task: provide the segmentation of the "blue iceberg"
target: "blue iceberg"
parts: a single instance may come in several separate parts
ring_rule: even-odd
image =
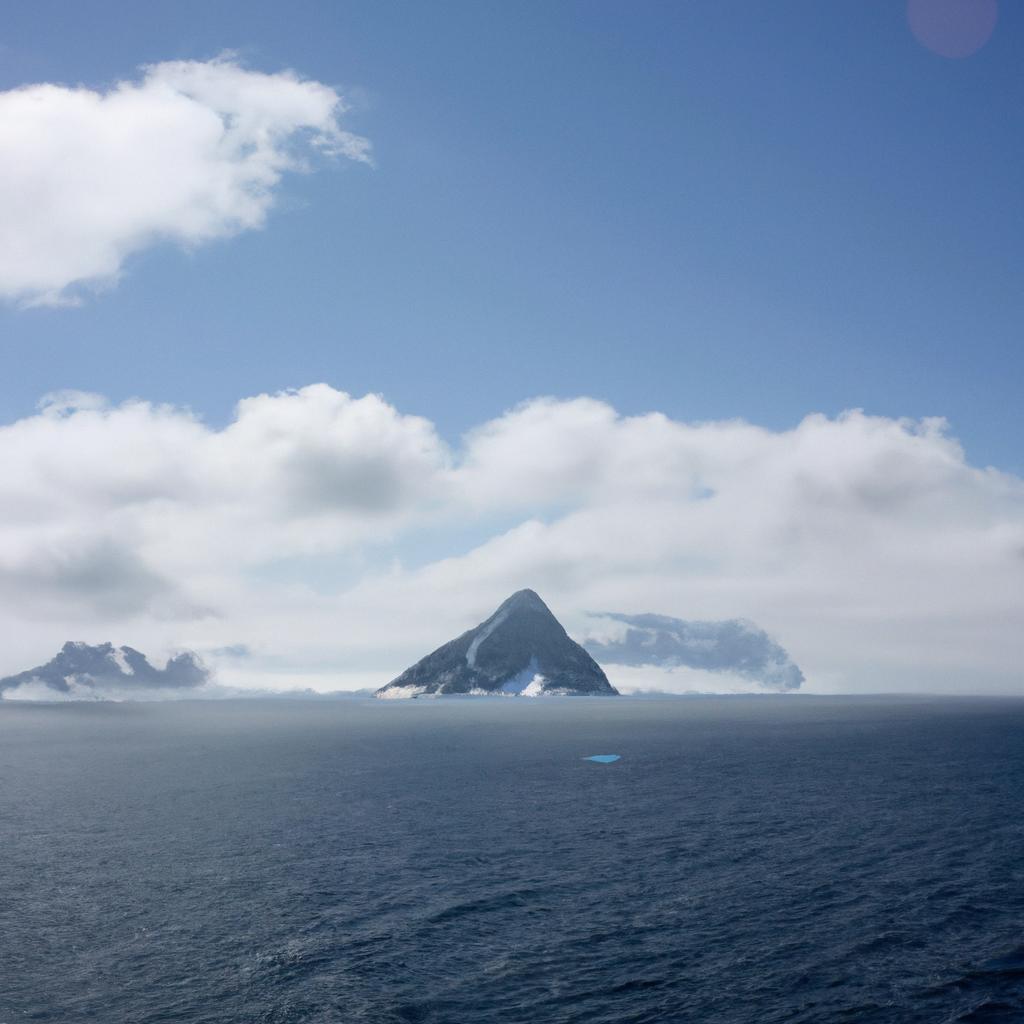
[[[612,763],[620,759],[620,755],[614,754],[600,754],[598,755],[592,755],[583,759],[602,764]]]

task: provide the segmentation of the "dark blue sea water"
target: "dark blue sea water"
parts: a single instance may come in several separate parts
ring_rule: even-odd
[[[145,705],[0,706],[0,1021],[120,1022],[381,1022],[640,1024],[644,1022],[1016,1022],[1024,1019],[1024,702],[770,697],[660,700],[474,700],[310,703],[271,701]],[[622,754],[614,765],[584,761],[594,753]]]

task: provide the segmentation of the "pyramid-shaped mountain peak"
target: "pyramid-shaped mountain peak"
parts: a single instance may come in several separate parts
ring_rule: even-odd
[[[536,592],[530,589],[522,589],[513,594],[503,602],[498,611],[506,608],[521,607],[533,607],[550,612],[546,605]]]
[[[477,626],[434,651],[376,692],[378,697],[414,697],[426,694],[508,695],[617,695],[604,673],[585,650],[572,640],[539,595],[532,590],[523,589],[510,596],[492,615]]]
[[[552,612],[536,592],[530,589],[524,589],[514,593],[501,604],[489,619],[484,621],[481,626],[500,616],[504,618],[514,614],[533,613],[548,618],[561,628]]]

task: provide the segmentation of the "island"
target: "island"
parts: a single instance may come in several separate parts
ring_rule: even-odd
[[[485,621],[433,651],[375,693],[378,698],[387,699],[442,695],[496,696],[618,696],[604,672],[582,646],[573,641],[537,593],[527,588],[512,595]]]

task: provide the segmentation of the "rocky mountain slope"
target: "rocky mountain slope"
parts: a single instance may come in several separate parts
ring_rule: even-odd
[[[533,590],[521,590],[510,597],[484,622],[434,651],[376,692],[380,698],[413,697],[429,694],[507,695],[537,696],[547,694],[564,695],[617,695],[601,668],[581,646],[572,640],[538,595]]]

